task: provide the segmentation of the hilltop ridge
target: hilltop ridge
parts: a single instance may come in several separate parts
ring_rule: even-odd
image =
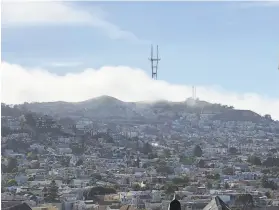
[[[68,116],[85,116],[89,118],[100,119],[123,119],[128,120],[139,119],[143,120],[171,119],[186,114],[207,115],[211,115],[212,119],[226,121],[250,121],[255,122],[260,121],[263,117],[256,113],[250,110],[238,110],[231,106],[210,103],[202,100],[189,98],[184,101],[178,102],[173,102],[165,100],[132,102],[125,102],[114,97],[105,95],[78,102],[65,102],[61,101],[53,102],[40,102],[19,104],[15,106],[18,110],[27,110],[39,113],[63,117]]]

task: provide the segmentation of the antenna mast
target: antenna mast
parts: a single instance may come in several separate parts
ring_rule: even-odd
[[[158,64],[161,59],[160,60],[159,55],[158,44],[157,47],[156,57],[153,57],[153,45],[151,45],[151,57],[149,59],[151,63],[152,76],[152,80],[153,79],[157,80],[157,76]]]
[[[196,87],[194,86],[192,86],[192,99],[196,100]]]

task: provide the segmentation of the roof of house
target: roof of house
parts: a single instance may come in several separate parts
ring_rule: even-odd
[[[210,203],[205,206],[203,210],[230,210],[230,209],[219,196],[217,196],[213,198]]]
[[[9,201],[11,202],[1,202],[1,209],[6,210],[32,210],[30,206],[25,203],[23,203],[16,201],[17,202],[13,201]]]
[[[121,207],[120,210],[136,210],[136,208],[130,205],[125,205]]]

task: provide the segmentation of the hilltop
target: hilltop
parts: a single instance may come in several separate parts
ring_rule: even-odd
[[[29,103],[20,104],[15,106],[17,113],[21,113],[22,110],[28,111],[60,117],[74,117],[72,118],[86,117],[98,120],[132,120],[130,121],[137,120],[141,121],[148,120],[163,121],[169,119],[173,119],[186,114],[196,114],[197,116],[204,115],[210,115],[214,120],[231,121],[247,121],[258,122],[265,118],[254,112],[249,110],[237,110],[230,106],[218,104],[214,104],[204,101],[189,98],[184,101],[178,102],[172,102],[163,100],[152,102],[147,101],[133,102],[125,102],[113,97],[105,95],[80,102],[67,102],[59,101],[55,102]],[[9,110],[7,107],[2,105],[2,116]]]

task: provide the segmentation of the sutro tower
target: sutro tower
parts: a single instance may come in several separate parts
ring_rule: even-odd
[[[157,47],[156,57],[153,57],[153,45],[151,45],[151,57],[149,59],[151,62],[152,78],[156,80],[157,78],[157,76],[158,64],[161,59],[159,57],[158,44]]]

